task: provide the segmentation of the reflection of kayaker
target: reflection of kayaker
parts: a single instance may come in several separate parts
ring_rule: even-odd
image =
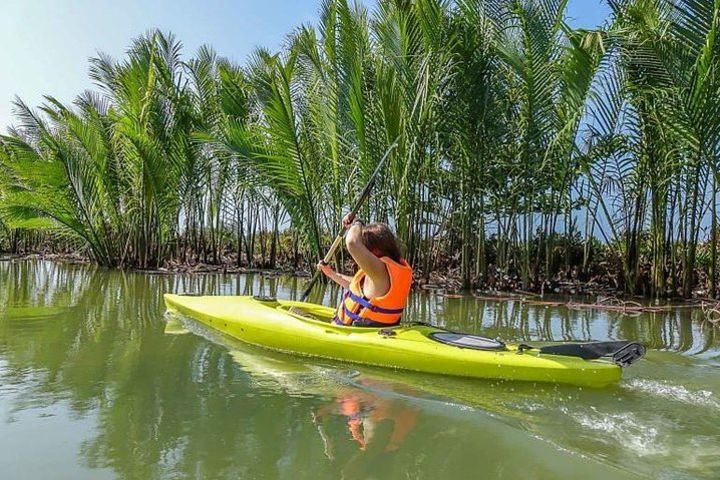
[[[357,442],[361,450],[365,451],[372,446],[383,448],[387,452],[394,451],[400,448],[401,444],[417,422],[418,410],[397,401],[379,396],[361,389],[351,389],[340,393],[334,401],[321,407],[314,413],[313,420],[319,425],[325,417],[332,414],[344,416],[347,422],[347,426],[352,439]],[[387,421],[392,423],[392,429],[389,435],[381,435],[382,439],[376,435],[379,425]],[[326,453],[333,450],[325,433],[323,439],[325,443]],[[364,381],[363,385],[374,386],[376,382]]]

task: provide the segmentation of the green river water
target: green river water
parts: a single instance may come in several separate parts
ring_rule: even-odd
[[[617,387],[595,390],[551,385],[485,382],[379,369],[287,356],[249,347],[201,328],[193,321],[167,319],[162,299],[163,292],[201,292],[207,294],[267,294],[290,299],[301,292],[305,280],[243,275],[156,275],[110,271],[90,267],[26,260],[0,263],[0,479],[336,479],[450,479],[652,478],[657,479],[720,478],[720,330],[701,321],[700,312],[687,310],[636,316],[549,307],[422,294],[413,296],[408,316],[450,328],[508,340],[539,341],[637,339],[649,346],[648,356],[625,371],[624,380]],[[316,291],[315,302],[335,303],[337,291]]]

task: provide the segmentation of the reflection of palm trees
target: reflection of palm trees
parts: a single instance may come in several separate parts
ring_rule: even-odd
[[[648,312],[633,317],[619,313],[569,310],[563,306],[533,305],[517,301],[487,301],[468,296],[457,299],[439,299],[434,295],[413,295],[409,304],[406,320],[418,318],[454,330],[478,334],[493,338],[499,338],[509,341],[543,341],[547,342],[605,340],[611,339],[640,341],[653,349],[671,349],[679,351],[707,350],[716,345],[715,334],[712,328],[704,328],[696,311],[686,309],[657,313]]]
[[[236,380],[239,372],[223,350],[191,337],[169,341],[163,334],[161,292],[167,290],[174,278],[134,274],[104,273],[82,269],[77,272],[66,271],[66,293],[74,302],[72,310],[45,321],[28,335],[16,335],[21,323],[3,321],[0,333],[7,347],[2,356],[8,365],[5,375],[31,370],[44,373],[34,384],[34,394],[26,401],[31,402],[39,398],[46,402],[69,398],[72,410],[79,416],[97,408],[99,420],[97,437],[85,443],[82,452],[91,466],[112,466],[123,478],[151,478],[166,468],[183,468],[183,465],[163,466],[163,459],[179,448],[188,450],[179,457],[191,473],[195,467],[194,459],[224,459],[229,464],[234,464],[235,453],[241,444],[259,444],[256,429],[222,429],[228,411],[248,412],[254,410],[266,413],[267,400],[246,401],[226,389],[228,380]],[[21,286],[31,282],[42,270],[31,267],[12,271]],[[29,289],[21,288],[11,292],[7,304],[23,304],[33,297]],[[267,423],[278,426],[261,434],[281,439],[285,426],[275,418]],[[209,426],[205,432],[186,432],[188,421]],[[232,445],[225,456],[216,454],[218,444]],[[72,294],[77,284],[86,286],[79,297]],[[248,452],[247,465],[252,464],[252,453]],[[209,471],[217,471],[217,465],[208,465]],[[57,271],[50,270],[50,275],[55,278]],[[55,266],[62,272],[65,266]]]
[[[222,472],[228,475],[242,475],[243,472],[227,471],[235,465],[261,465],[265,468],[276,461],[275,454],[251,449],[246,446],[269,444],[272,438],[282,438],[287,425],[278,413],[286,410],[284,403],[276,398],[256,398],[239,396],[233,387],[243,380],[241,373],[224,350],[190,336],[169,338],[164,336],[159,318],[163,308],[158,304],[151,312],[132,311],[132,316],[141,315],[150,320],[144,332],[136,332],[139,343],[128,342],[126,351],[119,351],[118,368],[112,381],[116,389],[117,399],[101,411],[100,434],[82,449],[91,464],[110,466],[127,478],[152,478],[163,472],[175,470],[203,477]],[[130,294],[148,290],[142,276],[135,275],[122,289]],[[203,289],[218,288],[217,279],[201,278],[196,286]],[[178,464],[162,465],[168,454],[178,459]],[[228,412],[238,412],[235,424],[228,425]],[[186,425],[203,425],[200,430],[188,431]],[[167,289],[154,284],[150,291],[156,293]],[[145,446],[138,453],[138,445]],[[117,311],[118,318],[125,315]]]
[[[46,262],[0,262],[0,359],[4,364],[1,381],[27,384],[28,393],[15,400],[15,410],[67,400],[73,415],[82,416],[91,412],[97,416],[97,434],[83,444],[81,453],[87,465],[111,467],[120,478],[193,477],[226,476],[245,477],[278,476],[302,469],[318,477],[318,468],[327,468],[327,476],[336,476],[332,466],[309,465],[323,451],[316,432],[308,416],[308,404],[339,395],[336,387],[317,389],[300,381],[296,390],[266,391],[254,376],[223,348],[192,335],[164,335],[162,292],[181,291],[215,294],[267,294],[290,298],[301,290],[304,282],[282,277],[207,275],[149,275]],[[613,338],[638,338],[653,347],[697,351],[718,348],[713,329],[704,329],[685,311],[668,314],[649,314],[635,318],[568,311],[562,308],[486,302],[474,298],[444,299],[430,295],[414,295],[406,319],[441,321],[449,328],[505,338],[535,340],[588,339],[606,330]],[[434,376],[411,376],[413,384],[437,395],[473,401],[487,409],[496,405],[498,396],[511,390],[449,379],[438,382]],[[384,397],[390,404],[374,422],[382,427],[374,432],[377,445],[392,445],[392,421],[383,419],[383,415],[397,419],[401,412],[391,410],[402,403]],[[316,301],[337,302],[339,290],[329,287],[318,289]],[[345,421],[327,435],[344,435]],[[520,386],[513,386],[512,398],[517,398]]]

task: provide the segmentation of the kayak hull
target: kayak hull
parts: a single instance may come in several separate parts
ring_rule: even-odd
[[[191,296],[164,294],[165,302],[169,311],[190,317],[233,338],[255,345],[283,352],[355,363],[460,377],[559,383],[601,388],[621,379],[621,368],[606,360],[584,360],[577,357],[542,354],[534,350],[519,353],[516,345],[508,345],[506,350],[476,350],[448,345],[431,339],[428,335],[444,330],[422,325],[399,326],[388,329],[340,326],[329,323],[335,309],[313,304],[282,300],[260,301],[248,296]],[[289,310],[300,309],[315,318],[307,318]]]

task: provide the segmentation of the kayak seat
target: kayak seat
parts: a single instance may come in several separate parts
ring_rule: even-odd
[[[291,307],[287,309],[287,311],[295,315],[305,318],[318,321],[323,321],[325,320],[321,319],[299,307]]]

